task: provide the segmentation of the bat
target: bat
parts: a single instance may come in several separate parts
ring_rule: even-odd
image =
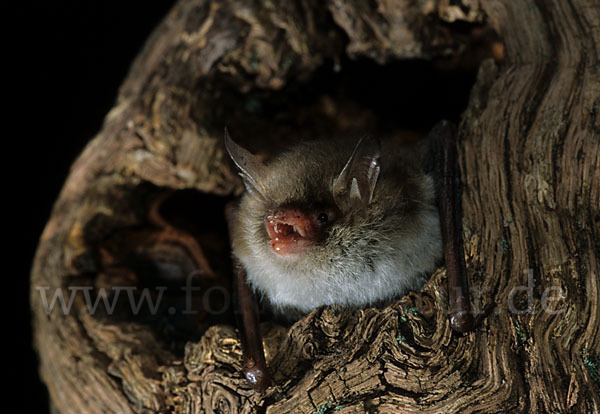
[[[343,139],[304,142],[279,155],[266,164],[233,141],[225,130],[225,146],[238,171],[247,190],[238,204],[227,211],[234,264],[235,283],[244,360],[244,375],[258,392],[264,390],[270,382],[262,348],[255,291],[277,317],[294,320],[320,306],[337,304],[355,308],[364,306],[385,304],[411,291],[418,291],[445,257],[448,270],[450,321],[455,330],[463,333],[474,329],[479,320],[473,317],[470,308],[460,227],[460,196],[454,126],[442,120],[425,139],[409,148],[367,136],[355,142]]]

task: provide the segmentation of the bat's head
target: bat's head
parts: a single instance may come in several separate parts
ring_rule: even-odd
[[[234,252],[247,269],[250,282],[268,295],[273,303],[289,302],[288,291],[301,298],[293,307],[309,309],[323,303],[357,303],[372,302],[378,297],[397,293],[399,288],[383,286],[387,282],[377,280],[379,276],[393,277],[392,272],[418,274],[431,270],[440,254],[439,229],[432,181],[410,156],[392,154],[392,148],[383,150],[378,139],[366,137],[354,142],[346,140],[317,141],[300,144],[265,164],[252,154],[234,142],[226,132],[225,142],[227,150],[238,169],[247,191],[240,204],[232,242]],[[368,293],[369,288],[354,285],[351,292],[349,280],[357,281],[369,275],[378,274],[370,279],[381,292]]]
[[[360,139],[342,168],[338,168],[340,159],[339,155],[322,148],[320,154],[315,153],[315,148],[311,149],[309,144],[303,152],[300,146],[289,156],[279,160],[270,168],[266,166],[252,154],[234,142],[226,130],[225,141],[227,150],[238,169],[248,193],[248,195],[264,205],[264,227],[269,239],[269,244],[274,253],[283,256],[299,254],[324,241],[330,233],[332,226],[340,221],[342,217],[354,213],[366,217],[378,180],[380,169],[380,145],[377,139],[370,137]],[[337,151],[347,152],[347,148],[341,149]]]

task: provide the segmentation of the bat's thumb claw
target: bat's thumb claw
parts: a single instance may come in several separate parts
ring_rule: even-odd
[[[244,367],[243,372],[245,377],[252,385],[255,391],[259,392],[263,392],[271,383],[271,379],[266,366],[262,367],[253,360],[249,359],[246,363]]]
[[[493,302],[487,304],[484,308],[483,312],[474,318],[470,311],[460,311],[450,316],[450,324],[452,329],[457,332],[461,334],[465,334],[473,331],[479,327],[485,318],[491,314],[497,304]]]
[[[452,329],[456,332],[463,334],[470,332],[474,329],[474,319],[469,311],[462,311],[454,314],[450,316],[450,324]]]

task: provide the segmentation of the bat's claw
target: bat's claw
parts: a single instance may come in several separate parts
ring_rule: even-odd
[[[490,302],[484,307],[483,312],[478,315],[475,320],[475,328],[479,326],[483,321],[486,318],[490,315],[495,308],[496,307],[496,303],[494,302]]]
[[[453,331],[463,334],[470,332],[474,330],[474,318],[470,312],[458,312],[450,316],[450,324]]]
[[[269,373],[267,369],[263,364],[257,363],[252,359],[248,359],[245,364],[243,371],[245,377],[252,385],[253,389],[257,392],[262,392],[267,389],[271,382],[271,378]]]
[[[460,311],[455,313],[450,316],[450,325],[453,330],[461,334],[466,334],[471,332],[478,328],[481,324],[485,318],[491,314],[497,304],[493,302],[487,304],[484,308],[483,312],[476,317],[473,316],[470,310],[464,311]]]

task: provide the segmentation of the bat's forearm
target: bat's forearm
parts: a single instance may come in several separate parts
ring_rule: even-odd
[[[235,296],[236,310],[235,310],[238,327],[240,331],[241,341],[244,357],[244,365],[243,369],[244,375],[250,382],[255,390],[261,392],[265,390],[270,384],[270,376],[267,369],[259,323],[259,313],[256,299],[247,282],[246,277],[246,273],[242,265],[234,258]]]
[[[235,313],[237,324],[239,330],[243,354],[243,371],[244,375],[250,382],[255,390],[261,392],[265,390],[270,384],[270,376],[267,369],[259,322],[259,313],[257,301],[246,279],[246,271],[237,258],[233,257],[233,262],[234,284],[233,282],[234,292]],[[232,237],[232,226],[234,225],[233,214],[233,207],[231,204],[226,207],[226,217],[229,227],[230,237]]]
[[[439,145],[437,159],[438,200],[445,261],[448,281],[449,316],[452,329],[460,333],[466,333],[475,329],[483,318],[487,316],[494,307],[493,303],[487,305],[481,315],[474,317],[470,307],[469,292],[461,230],[462,226],[461,195],[460,179],[458,167],[455,126],[446,121],[441,121],[432,131]]]

